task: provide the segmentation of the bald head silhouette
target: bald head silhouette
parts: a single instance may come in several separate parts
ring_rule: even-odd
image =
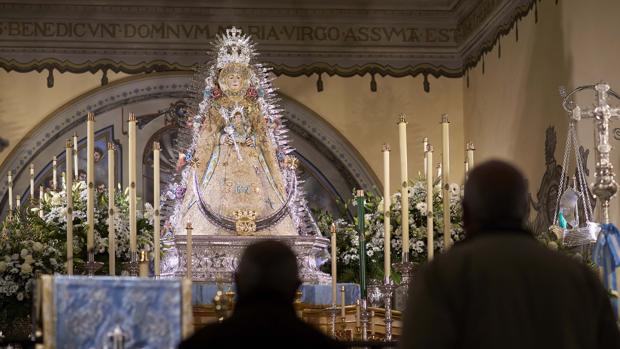
[[[274,240],[265,240],[248,246],[244,252],[235,274],[235,281],[237,285],[237,291],[240,303],[267,300],[292,303],[297,289],[301,284],[298,274],[297,260],[293,251],[284,243]]]
[[[465,187],[465,192],[463,202],[463,214],[464,226],[467,236],[472,236],[482,231],[518,230],[523,229],[528,211],[528,198],[527,183],[524,177],[518,169],[504,161],[492,160],[476,166],[469,174]]]

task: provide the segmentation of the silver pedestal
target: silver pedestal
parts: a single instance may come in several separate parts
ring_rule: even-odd
[[[303,283],[316,284],[331,284],[331,276],[320,270],[321,265],[327,261],[329,256],[327,250],[330,240],[324,237],[310,236],[224,236],[192,235],[192,281],[232,283],[237,265],[245,248],[250,245],[259,241],[271,239],[280,241],[290,246],[297,256],[300,278]],[[186,235],[175,235],[175,248],[167,251],[165,257],[162,261],[162,276],[169,276],[184,277],[186,272]]]

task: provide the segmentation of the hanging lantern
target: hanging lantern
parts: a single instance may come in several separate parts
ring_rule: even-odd
[[[597,237],[600,230],[600,225],[591,221],[592,213],[592,208],[585,175],[582,162],[578,150],[578,143],[576,131],[574,123],[571,123],[569,127],[560,182],[560,193],[557,200],[556,207],[556,214],[553,225],[550,230],[554,232],[563,240],[565,245],[569,247],[584,245],[596,242]],[[566,172],[569,165],[569,161],[573,148],[575,149],[576,169],[576,177],[572,177],[572,185],[568,185],[566,189],[562,192],[565,187]],[[583,212],[583,217],[580,217],[579,206],[580,202],[582,205]]]

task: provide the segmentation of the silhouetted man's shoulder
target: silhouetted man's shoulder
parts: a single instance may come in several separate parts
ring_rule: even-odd
[[[518,232],[502,232],[497,234],[491,233],[473,238],[456,245],[420,270],[414,280],[405,320],[416,330],[404,336],[403,345],[408,348],[452,348],[459,342],[461,348],[543,348],[558,347],[587,348],[620,347],[620,340],[608,297],[594,271],[582,263],[551,250],[526,233]]]
[[[183,342],[179,349],[218,348],[252,347],[259,348],[298,348],[305,349],[324,348],[328,349],[335,348],[344,348],[341,344],[321,332],[310,325],[305,323],[298,319],[287,319],[286,325],[279,321],[272,321],[258,317],[251,322],[235,319],[227,319],[223,323],[207,325],[196,333],[189,339]]]

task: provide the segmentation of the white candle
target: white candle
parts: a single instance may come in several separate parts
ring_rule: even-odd
[[[426,176],[428,175],[428,171],[427,160],[426,154],[428,146],[428,139],[429,138],[425,137],[423,139],[423,145],[424,163],[424,176]]]
[[[21,199],[20,195],[16,195],[16,207],[18,211],[21,207]]]
[[[337,236],[336,227],[333,222],[330,227],[331,237],[331,263],[332,285],[332,307],[336,308],[337,300],[337,239],[336,241]]]
[[[356,328],[360,328],[360,306],[360,301],[359,298],[356,302],[356,313],[355,318],[356,324]]]
[[[62,189],[65,190],[66,190],[66,173],[67,172],[63,171],[61,173],[61,181]]]
[[[57,160],[56,156],[53,156],[52,165],[52,173],[53,171],[52,180],[52,190],[56,191],[57,189]]]
[[[113,143],[109,142],[107,155],[108,161],[108,210],[109,214],[108,221],[108,239],[109,247],[108,245],[109,259],[109,275],[116,276],[115,263],[116,246],[115,237],[115,232],[114,221],[116,212],[115,207],[115,176],[114,178],[115,167],[114,156],[115,148]]]
[[[470,141],[467,145],[467,161],[469,169],[473,169],[474,165],[474,156],[475,148],[473,143],[471,142]]]
[[[31,203],[34,202],[35,197],[34,180],[34,165],[32,164],[30,164],[30,201]]]
[[[143,250],[140,251],[139,270],[139,277],[148,277],[149,275],[149,270],[148,255],[147,251]]]
[[[466,181],[468,177],[469,168],[469,164],[466,160],[464,163],[464,169],[465,175],[464,177],[465,181]]]
[[[136,170],[137,172],[136,163],[136,118],[134,113],[129,113],[128,130],[128,143],[129,147],[128,152],[129,164],[128,168],[129,182],[129,209],[130,231],[130,251],[132,254],[137,253],[137,212],[136,183]]]
[[[65,177],[66,181],[66,201],[67,241],[67,264],[66,266],[68,275],[73,275],[73,206],[72,197],[73,175],[72,177],[73,169],[73,158],[72,156],[73,152],[71,140],[67,140],[65,156],[66,160],[66,173]]]
[[[12,213],[13,209],[13,186],[12,171],[9,171],[8,174],[8,185],[9,205],[9,213]]]
[[[434,214],[433,207],[433,173],[432,169],[433,165],[433,147],[429,144],[427,148],[426,157],[427,165],[430,170],[427,175],[427,196],[426,200],[427,206],[427,258],[429,261],[433,259],[434,253],[434,233],[433,218]]]
[[[192,250],[193,252],[192,243],[192,226],[191,222],[188,222],[186,226],[186,249],[187,247],[186,254],[186,273],[187,271],[186,277],[191,280],[192,278]]]
[[[408,174],[407,151],[407,140],[406,127],[407,123],[405,119],[405,115],[401,114],[398,124],[399,132],[400,159],[401,181],[400,185],[401,193],[401,219],[402,241],[402,260],[406,262],[409,260],[409,211],[408,188]]]
[[[450,177],[449,136],[449,122],[447,114],[442,114],[442,174],[443,196],[443,221],[444,225],[443,238],[445,250],[452,245],[452,240],[450,234],[451,229],[450,218]]]
[[[372,310],[370,312],[370,331],[371,335],[373,338],[374,340],[374,336],[376,332],[375,323],[375,312],[376,311]]]
[[[74,177],[77,181],[79,175],[78,170],[78,140],[77,133],[74,133],[73,138],[73,157],[74,173]]]
[[[346,311],[345,307],[346,307],[345,287],[343,285],[340,290],[341,304],[341,316],[344,320],[346,317]]]
[[[385,281],[389,281],[391,274],[391,233],[390,210],[391,205],[390,182],[390,148],[388,144],[383,144],[384,178],[384,184],[383,199],[384,205],[383,209],[384,215],[384,275]]]
[[[95,199],[94,176],[94,137],[95,119],[93,113],[88,113],[87,118],[87,196],[87,253],[94,252],[94,211]]]
[[[153,221],[154,229],[154,273],[156,277],[160,276],[160,146],[159,142],[154,142],[153,145],[154,167],[154,201],[153,205],[154,209],[154,223]]]
[[[43,205],[44,191],[44,187],[41,185],[40,184],[39,191],[39,210],[38,214],[40,218],[43,218]]]

